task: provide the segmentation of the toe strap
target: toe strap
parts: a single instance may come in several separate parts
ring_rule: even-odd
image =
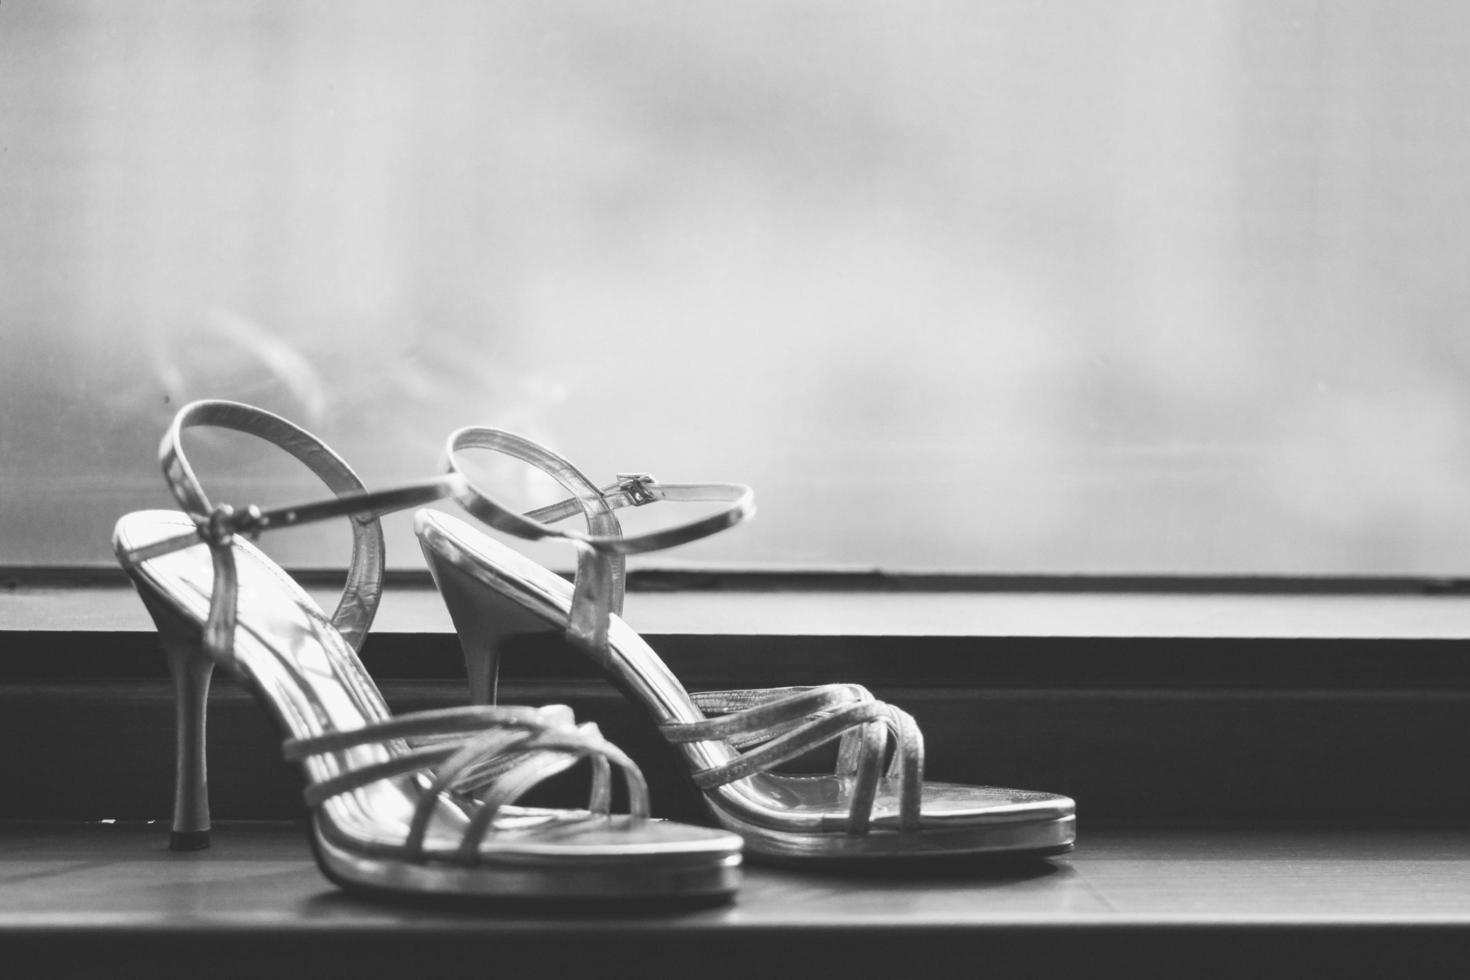
[[[846,830],[850,833],[865,833],[869,829],[884,761],[888,756],[887,775],[899,784],[899,829],[910,832],[920,827],[924,750],[922,734],[915,720],[904,711],[877,699],[859,684],[703,692],[690,695],[697,706],[713,716],[694,722],[671,723],[660,726],[665,736],[676,743],[721,739],[744,751],[728,763],[695,773],[695,781],[703,790],[724,785],[769,769],[840,737],[836,773],[854,780]]]
[[[700,692],[691,695],[694,704],[710,717],[698,722],[665,724],[661,730],[671,741],[682,742],[723,739],[741,747],[764,742],[799,726],[811,716],[851,704],[874,700],[871,694],[859,685],[833,684],[814,687],[798,687]]]
[[[560,764],[516,767],[494,782],[480,798],[480,804],[464,831],[459,848],[459,858],[470,863],[478,858],[481,843],[501,808],[513,803],[542,780],[575,764],[583,758],[592,760],[594,768],[594,803],[588,809],[604,813],[608,810],[610,766],[616,766],[623,775],[630,802],[630,816],[635,820],[644,820],[650,815],[647,786],[637,765],[613,744],[603,739],[595,725],[588,724],[571,731],[552,731],[539,734],[525,743],[522,750],[540,756],[560,759]]]
[[[406,714],[348,731],[332,732],[309,738],[288,740],[282,749],[288,761],[335,755],[356,746],[380,745],[390,751],[381,761],[349,768],[344,765],[335,775],[311,783],[304,792],[307,805],[315,807],[334,797],[386,779],[425,772],[425,784],[417,802],[402,846],[407,860],[424,860],[424,844],[437,803],[446,796],[473,809],[458,844],[457,857],[473,864],[498,812],[546,779],[588,759],[593,769],[588,810],[605,815],[611,807],[611,768],[620,769],[628,792],[630,816],[637,821],[649,816],[648,787],[638,767],[591,724],[576,725],[566,707],[470,706]]]

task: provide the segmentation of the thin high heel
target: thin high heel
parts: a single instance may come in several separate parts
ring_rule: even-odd
[[[453,475],[386,491],[368,492],[345,464],[316,438],[273,414],[231,402],[198,402],[183,408],[162,443],[165,477],[185,512],[145,511],[123,516],[115,533],[115,549],[159,629],[178,697],[175,813],[171,847],[207,847],[209,828],[204,732],[209,674],[219,664],[254,691],[285,732],[284,755],[305,771],[313,850],[323,874],[345,888],[381,893],[589,900],[727,900],[738,883],[741,839],[725,832],[648,819],[647,787],[636,765],[589,724],[577,724],[568,707],[469,706],[393,716],[356,655],[376,610],[383,560],[379,514],[436,500],[456,490],[460,481]],[[208,424],[256,435],[287,450],[318,474],[338,496],[333,499],[266,511],[211,505],[183,455],[181,431]],[[350,516],[356,540],[343,599],[331,619],[274,563],[245,539],[261,532],[336,516]],[[580,765],[590,773],[589,801],[583,810],[520,806],[520,797],[551,776]],[[611,813],[613,770],[626,785],[629,813]]]
[[[503,596],[446,560],[439,552],[425,549],[425,556],[431,575],[451,617],[462,651],[470,694],[470,703],[478,705],[493,704],[498,701],[498,681],[502,653],[508,644],[518,638],[539,633],[556,633],[543,618],[529,611],[514,598]]]
[[[458,630],[477,698],[489,695],[506,638],[515,633],[557,631],[588,657],[644,712],[682,756],[716,823],[743,836],[747,855],[777,860],[818,859],[860,861],[964,855],[1058,854],[1072,848],[1075,838],[1075,803],[1065,795],[924,781],[924,739],[914,718],[855,684],[688,693],[651,648],[621,618],[625,556],[673,546],[728,528],[753,514],[750,489],[735,484],[662,484],[645,474],[623,476],[600,488],[564,458],[525,438],[496,429],[470,428],[450,436],[445,471],[458,474],[457,454],[474,448],[502,453],[542,469],[573,496],[524,515],[513,513],[466,478],[454,495],[469,513],[497,530],[528,539],[560,539],[579,550],[574,584],[441,511],[419,510],[414,519],[420,542]],[[623,537],[614,510],[663,500],[723,502],[718,512],[681,526]],[[840,743],[833,773],[793,776],[772,769],[832,740]],[[554,528],[552,523],[581,514],[588,522],[587,532]]]
[[[161,609],[149,608],[157,625],[173,688],[175,703],[175,775],[173,812],[169,848],[175,851],[190,851],[209,848],[211,841],[206,748],[206,719],[209,688],[215,664],[203,650],[198,637]]]

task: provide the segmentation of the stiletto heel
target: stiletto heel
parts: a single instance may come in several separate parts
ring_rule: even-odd
[[[169,849],[175,851],[193,851],[209,848],[211,831],[206,758],[206,719],[208,696],[214,663],[203,650],[197,631],[190,631],[177,615],[147,596],[144,601],[158,629],[174,692],[175,734],[175,775],[173,812]]]
[[[497,703],[500,664],[506,645],[514,638],[536,633],[556,633],[543,618],[527,611],[521,603],[485,587],[471,575],[457,567],[442,554],[425,547],[424,552],[431,575],[445,603],[457,633],[466,669],[471,704],[481,705]]]
[[[578,548],[577,574],[573,584],[445,513],[421,509],[415,516],[416,532],[436,574],[451,585],[444,593],[456,623],[468,622],[479,637],[496,631],[484,622],[506,615],[503,631],[527,629],[525,617],[562,632],[570,645],[588,656],[640,708],[681,756],[716,823],[743,836],[748,854],[779,860],[806,859],[874,860],[971,855],[1056,854],[1074,846],[1076,804],[1065,796],[1031,791],[924,781],[924,739],[914,718],[855,684],[688,693],[651,648],[621,618],[625,556],[671,547],[723,530],[752,515],[750,489],[734,484],[662,484],[645,474],[628,475],[601,489],[561,456],[523,437],[495,429],[469,428],[450,436],[445,471],[462,477],[453,495],[471,514],[497,530],[528,539],[561,539]],[[459,471],[456,456],[472,448],[502,453],[537,467],[558,481],[572,497],[521,516],[488,496]],[[719,512],[683,525],[624,538],[613,511],[657,501],[708,501],[726,504]],[[773,769],[831,741],[840,743],[832,774],[790,775]],[[580,514],[588,520],[587,532],[556,529],[552,523]],[[466,641],[467,658],[482,644]]]
[[[177,695],[178,750],[173,846],[197,848],[207,843],[209,830],[204,731],[209,675],[219,664],[256,693],[285,733],[284,755],[305,771],[313,852],[324,875],[342,887],[377,893],[592,900],[725,900],[738,885],[741,839],[726,832],[649,819],[647,785],[633,761],[565,707],[468,706],[393,716],[357,656],[379,602],[384,542],[377,515],[440,499],[458,488],[453,476],[370,493],[340,458],[313,436],[275,415],[238,403],[211,401],[186,405],[164,437],[161,454],[166,481],[185,512],[147,511],[124,515],[114,533],[114,549],[159,628]],[[183,454],[182,431],[207,424],[258,436],[288,451],[325,481],[335,498],[271,510],[211,505]],[[351,517],[355,544],[342,599],[331,618],[246,536],[340,515]],[[521,797],[541,782],[584,762],[591,781],[585,809],[547,809],[518,805]],[[629,813],[611,813],[611,770],[624,776]]]

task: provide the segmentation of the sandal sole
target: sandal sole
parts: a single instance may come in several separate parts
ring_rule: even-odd
[[[702,863],[661,867],[654,863],[616,860],[599,863],[510,863],[488,859],[474,867],[460,867],[429,862],[413,864],[397,858],[368,855],[333,844],[314,826],[310,838],[319,869],[334,883],[349,890],[385,896],[441,900],[468,899],[565,902],[633,901],[637,902],[711,904],[730,900],[741,883],[741,859],[739,853]]]
[[[719,825],[744,837],[746,857],[752,860],[773,859],[782,863],[792,860],[826,860],[872,862],[943,858],[987,858],[1046,857],[1072,851],[1077,833],[1075,814],[1042,821],[976,824],[952,828],[934,828],[916,832],[894,832],[875,830],[865,834],[830,833],[821,835],[780,831],[747,823],[711,806]]]

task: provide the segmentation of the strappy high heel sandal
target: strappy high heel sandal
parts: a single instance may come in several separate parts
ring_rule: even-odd
[[[418,510],[414,522],[432,573],[459,632],[475,704],[492,702],[500,653],[510,636],[560,631],[646,713],[681,754],[716,823],[743,836],[747,855],[781,860],[818,858],[852,860],[978,855],[1056,854],[1073,847],[1076,807],[1068,797],[1039,792],[923,781],[923,738],[913,718],[854,684],[688,693],[653,650],[621,618],[625,556],[674,546],[732,526],[754,513],[750,489],[728,484],[661,484],[644,474],[625,476],[601,489],[562,457],[523,437],[495,429],[469,428],[451,435],[445,471],[459,474],[457,455],[468,449],[488,450],[513,457],[546,472],[573,496],[519,516],[466,480],[455,496],[471,514],[495,529],[527,539],[560,539],[579,549],[575,585],[456,518],[431,510]],[[623,537],[614,510],[663,500],[724,502],[713,515],[671,529]],[[788,775],[772,769],[832,740],[840,740],[836,768],[831,775]],[[558,530],[550,525],[581,513],[589,530]]]
[[[443,498],[462,484],[456,475],[370,493],[347,465],[313,435],[266,411],[232,402],[203,401],[182,408],[162,441],[164,478],[184,512],[146,511],[124,515],[115,529],[114,548],[160,631],[177,696],[177,773],[172,845],[177,850],[208,846],[209,824],[204,747],[205,706],[212,669],[222,665],[258,697],[287,735],[283,752],[307,774],[313,850],[323,874],[345,888],[384,893],[493,898],[717,900],[730,897],[738,883],[741,840],[729,832],[648,819],[647,789],[637,767],[591,725],[577,725],[564,705],[544,708],[469,706],[393,716],[356,655],[378,606],[384,542],[378,515]],[[271,510],[211,505],[184,454],[181,433],[195,426],[214,426],[259,436],[305,463],[336,495],[333,499]],[[350,516],[354,534],[353,556],[341,603],[330,620],[281,568],[243,538],[333,516]],[[586,810],[550,809],[515,805],[535,785],[584,761],[592,776]],[[630,813],[611,814],[612,769],[622,772]]]

